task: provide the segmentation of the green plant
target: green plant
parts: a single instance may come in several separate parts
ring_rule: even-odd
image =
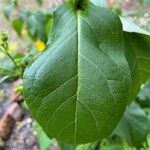
[[[23,71],[23,65],[22,58],[23,56],[21,54],[17,53],[12,55],[10,51],[10,48],[8,42],[8,37],[6,32],[0,32],[0,50],[1,54],[0,71],[0,76],[3,75],[5,76],[0,80],[0,82],[1,82],[6,79],[12,77],[22,77]]]
[[[27,68],[24,75],[24,92],[26,101],[33,115],[49,136],[50,137],[54,137],[67,143],[77,143],[75,144],[91,142],[105,137],[112,133],[122,116],[128,103],[135,98],[142,84],[150,78],[149,70],[150,68],[150,50],[150,38],[149,33],[142,30],[135,26],[131,28],[131,25],[127,26],[127,24],[122,20],[124,27],[124,31],[122,30],[120,18],[110,10],[95,6],[87,0],[70,0],[56,10],[53,16],[53,24],[50,36],[49,36],[47,49],[36,59],[36,61]],[[138,41],[142,41],[143,45]]]
[[[32,48],[31,47],[29,51],[23,49],[23,52],[21,49],[20,52],[15,44],[15,47],[8,42],[8,37],[7,33],[2,31],[1,33],[0,31],[0,83],[1,83],[5,80],[11,80],[13,81],[15,79],[24,77],[23,76],[23,74],[24,70],[29,63],[30,62],[35,59],[38,54],[38,52]],[[39,44],[39,49],[41,46],[41,44]]]
[[[5,53],[0,53],[1,64],[0,75],[0,82],[8,78],[20,78],[27,64],[30,63],[25,72],[24,79],[25,98],[32,113],[42,128],[36,122],[34,127],[37,133],[41,150],[45,150],[50,144],[58,144],[61,150],[96,150],[100,149],[105,150],[130,150],[143,149],[148,150],[150,146],[149,141],[150,126],[149,91],[149,83],[142,85],[149,80],[150,74],[149,72],[150,68],[150,34],[136,25],[121,17],[120,18],[110,10],[97,7],[89,3],[85,0],[80,0],[74,1],[70,1],[55,10],[51,9],[47,12],[24,10],[16,0],[9,3],[12,7],[4,8],[4,12],[6,16],[19,36],[23,36],[24,30],[28,32],[29,37],[32,39],[31,46],[35,40],[37,49],[42,52],[45,47],[45,43],[48,41],[45,52],[37,56],[32,47],[27,55],[23,55],[17,52],[12,52],[5,47],[9,47],[6,33],[1,33],[7,38],[1,38],[6,40],[2,42],[2,49],[8,52],[12,59]],[[107,5],[106,1],[96,0],[90,0],[96,5],[106,7]],[[76,74],[78,69],[80,75],[66,84],[62,84],[68,79]],[[72,143],[83,143],[97,140],[97,142],[79,145],[66,144],[63,142]],[[77,136],[78,141],[74,140],[75,118],[77,123]],[[82,99],[77,99],[74,95],[65,102],[69,94],[78,94]],[[78,105],[77,120],[75,117],[75,101],[78,100]],[[11,13],[15,9],[19,15],[12,19]],[[81,56],[77,57],[79,50],[91,61],[89,61]],[[49,139],[45,134],[44,130],[50,138],[55,136],[59,141]],[[22,85],[15,90],[22,93]],[[65,124],[72,120],[71,124],[64,129]],[[121,76],[126,77],[126,81],[121,81]],[[61,132],[63,127],[60,137],[56,137],[58,131]],[[100,133],[98,136],[95,125]],[[106,89],[110,86],[110,93]],[[70,34],[73,39],[68,39]],[[81,79],[78,85],[77,79]],[[39,4],[43,1],[38,0]],[[45,123],[48,122],[47,128]],[[81,28],[77,28],[79,24]],[[75,91],[79,88],[79,92]],[[116,101],[113,100],[115,96]],[[123,24],[123,30],[121,27]],[[129,93],[129,99],[127,96]]]
[[[4,57],[3,59],[1,58],[2,63],[0,64],[2,69],[5,68],[9,68],[13,71],[10,76],[17,77],[18,77],[18,74],[23,74],[24,69],[29,62],[34,60],[39,53],[40,52],[42,52],[45,48],[45,44],[47,40],[48,34],[51,27],[52,16],[52,12],[50,11],[44,12],[37,10],[39,11],[31,11],[30,9],[26,9],[22,6],[18,0],[8,0],[3,10],[5,16],[10,23],[12,27],[16,32],[25,42],[23,42],[24,47],[20,49],[25,49],[23,53],[24,54],[19,53],[17,49],[16,51],[11,53],[10,56],[13,58],[14,62],[22,68],[22,72],[21,70],[15,74],[14,72],[18,71],[14,68],[14,64],[8,60]],[[0,72],[1,74],[5,75],[2,80],[2,81],[6,79],[7,79],[9,73],[7,70],[3,70],[3,73]],[[38,4],[41,6],[42,2],[41,0],[37,0]],[[15,16],[11,15],[15,10],[16,14]],[[19,75],[19,78],[23,76]]]
[[[3,11],[5,16],[10,22],[12,26],[19,36],[22,36],[23,32],[23,30],[26,30],[30,38],[34,41],[40,40],[44,42],[44,44],[47,40],[47,38],[51,24],[51,17],[52,19],[51,12],[49,11],[45,12],[39,11],[33,11],[25,9],[22,5],[21,7],[18,0],[10,0],[5,6]],[[16,13],[18,14],[14,16],[16,17],[11,17],[11,13],[14,11],[18,12]],[[37,0],[37,1],[41,6],[42,2],[41,0]]]

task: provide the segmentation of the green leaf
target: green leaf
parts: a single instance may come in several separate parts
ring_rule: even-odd
[[[127,60],[128,60],[129,66],[131,71],[132,85],[131,89],[130,98],[132,101],[136,96],[139,91],[140,87],[140,86],[148,80],[150,79],[150,42],[150,36],[142,34],[136,33],[134,33],[124,32],[124,48]]]
[[[9,78],[11,77],[9,75],[1,77],[1,72],[0,74],[0,85],[2,83]],[[1,67],[0,70],[1,71]]]
[[[12,75],[13,77],[13,74],[16,73],[10,70],[8,70],[4,68],[0,68],[0,75],[10,75],[8,76]]]
[[[2,71],[3,69],[6,70],[11,71],[9,72],[14,72],[16,68],[16,67],[13,62],[9,59],[5,58],[6,59],[2,59],[0,63],[0,67]]]
[[[122,119],[116,129],[115,133],[126,140],[130,145],[133,145],[137,147],[140,147],[146,139],[147,136],[149,131],[149,121],[150,119],[146,114],[140,107],[137,103],[131,103],[131,104],[127,109]]]
[[[15,30],[18,34],[19,35],[21,36],[22,29],[24,24],[24,20],[20,18],[18,19],[16,19],[12,21],[12,25]]]
[[[74,9],[66,4],[59,8],[54,13],[52,32],[48,42],[47,50],[43,53],[36,60],[30,67],[26,69],[24,76],[24,92],[26,101],[33,115],[49,136],[50,137],[54,137],[66,143],[85,143],[95,141],[103,138],[109,135],[113,131],[123,114],[129,99],[130,79],[130,74],[128,64],[125,58],[122,46],[123,43],[122,38],[122,32],[121,23],[118,16],[108,9],[95,6],[90,3],[88,6],[84,7],[77,5]],[[80,10],[74,10],[76,9],[82,9]]]
[[[27,25],[29,32],[30,36],[35,40],[39,39],[46,42],[47,40],[47,25],[49,22],[50,20],[51,22],[51,15],[42,13],[43,12],[38,11],[37,12],[31,13],[32,14],[28,16],[27,21]]]
[[[20,74],[20,72],[16,67],[12,61],[13,60],[11,60],[6,57],[7,58],[4,57],[0,59],[0,76],[3,76],[16,77]]]
[[[18,0],[11,0],[11,3],[15,5],[16,6],[18,6]]]
[[[11,3],[7,5],[6,5],[3,10],[4,14],[7,19],[9,19],[9,17],[14,7],[14,5],[15,4]]]

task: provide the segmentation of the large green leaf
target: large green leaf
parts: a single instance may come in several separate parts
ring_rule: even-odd
[[[132,80],[131,95],[131,100],[133,100],[139,91],[141,85],[146,82],[146,81],[150,79],[150,36],[138,33],[134,33],[124,32],[124,47],[126,56],[130,67]]]
[[[130,79],[130,74],[128,64],[125,58],[123,50],[122,32],[121,23],[118,16],[110,10],[104,8],[100,8],[89,3],[85,8],[81,3],[74,8],[70,4],[66,4],[57,9],[54,13],[53,25],[51,33],[48,43],[49,45],[47,49],[30,67],[26,69],[24,77],[24,88],[25,98],[30,109],[33,115],[49,136],[50,137],[54,137],[67,143],[85,143],[94,141],[98,139],[101,139],[107,136],[113,131],[123,114],[129,99]]]

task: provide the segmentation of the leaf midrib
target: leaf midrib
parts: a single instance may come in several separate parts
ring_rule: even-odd
[[[79,16],[79,12],[78,10],[76,14],[77,22],[77,76],[78,74],[77,79],[77,96],[76,100],[75,113],[75,124],[74,139],[75,143],[77,143],[77,122],[78,110],[78,106],[79,92],[79,87],[78,89],[79,85],[79,42],[80,44],[79,40],[80,42],[79,36],[80,38],[79,33],[80,35],[80,31],[79,28],[80,30]]]

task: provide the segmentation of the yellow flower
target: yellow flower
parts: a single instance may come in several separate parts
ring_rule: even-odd
[[[45,48],[46,46],[44,42],[40,40],[37,40],[35,44],[35,48],[36,47],[38,51],[42,52]]]

